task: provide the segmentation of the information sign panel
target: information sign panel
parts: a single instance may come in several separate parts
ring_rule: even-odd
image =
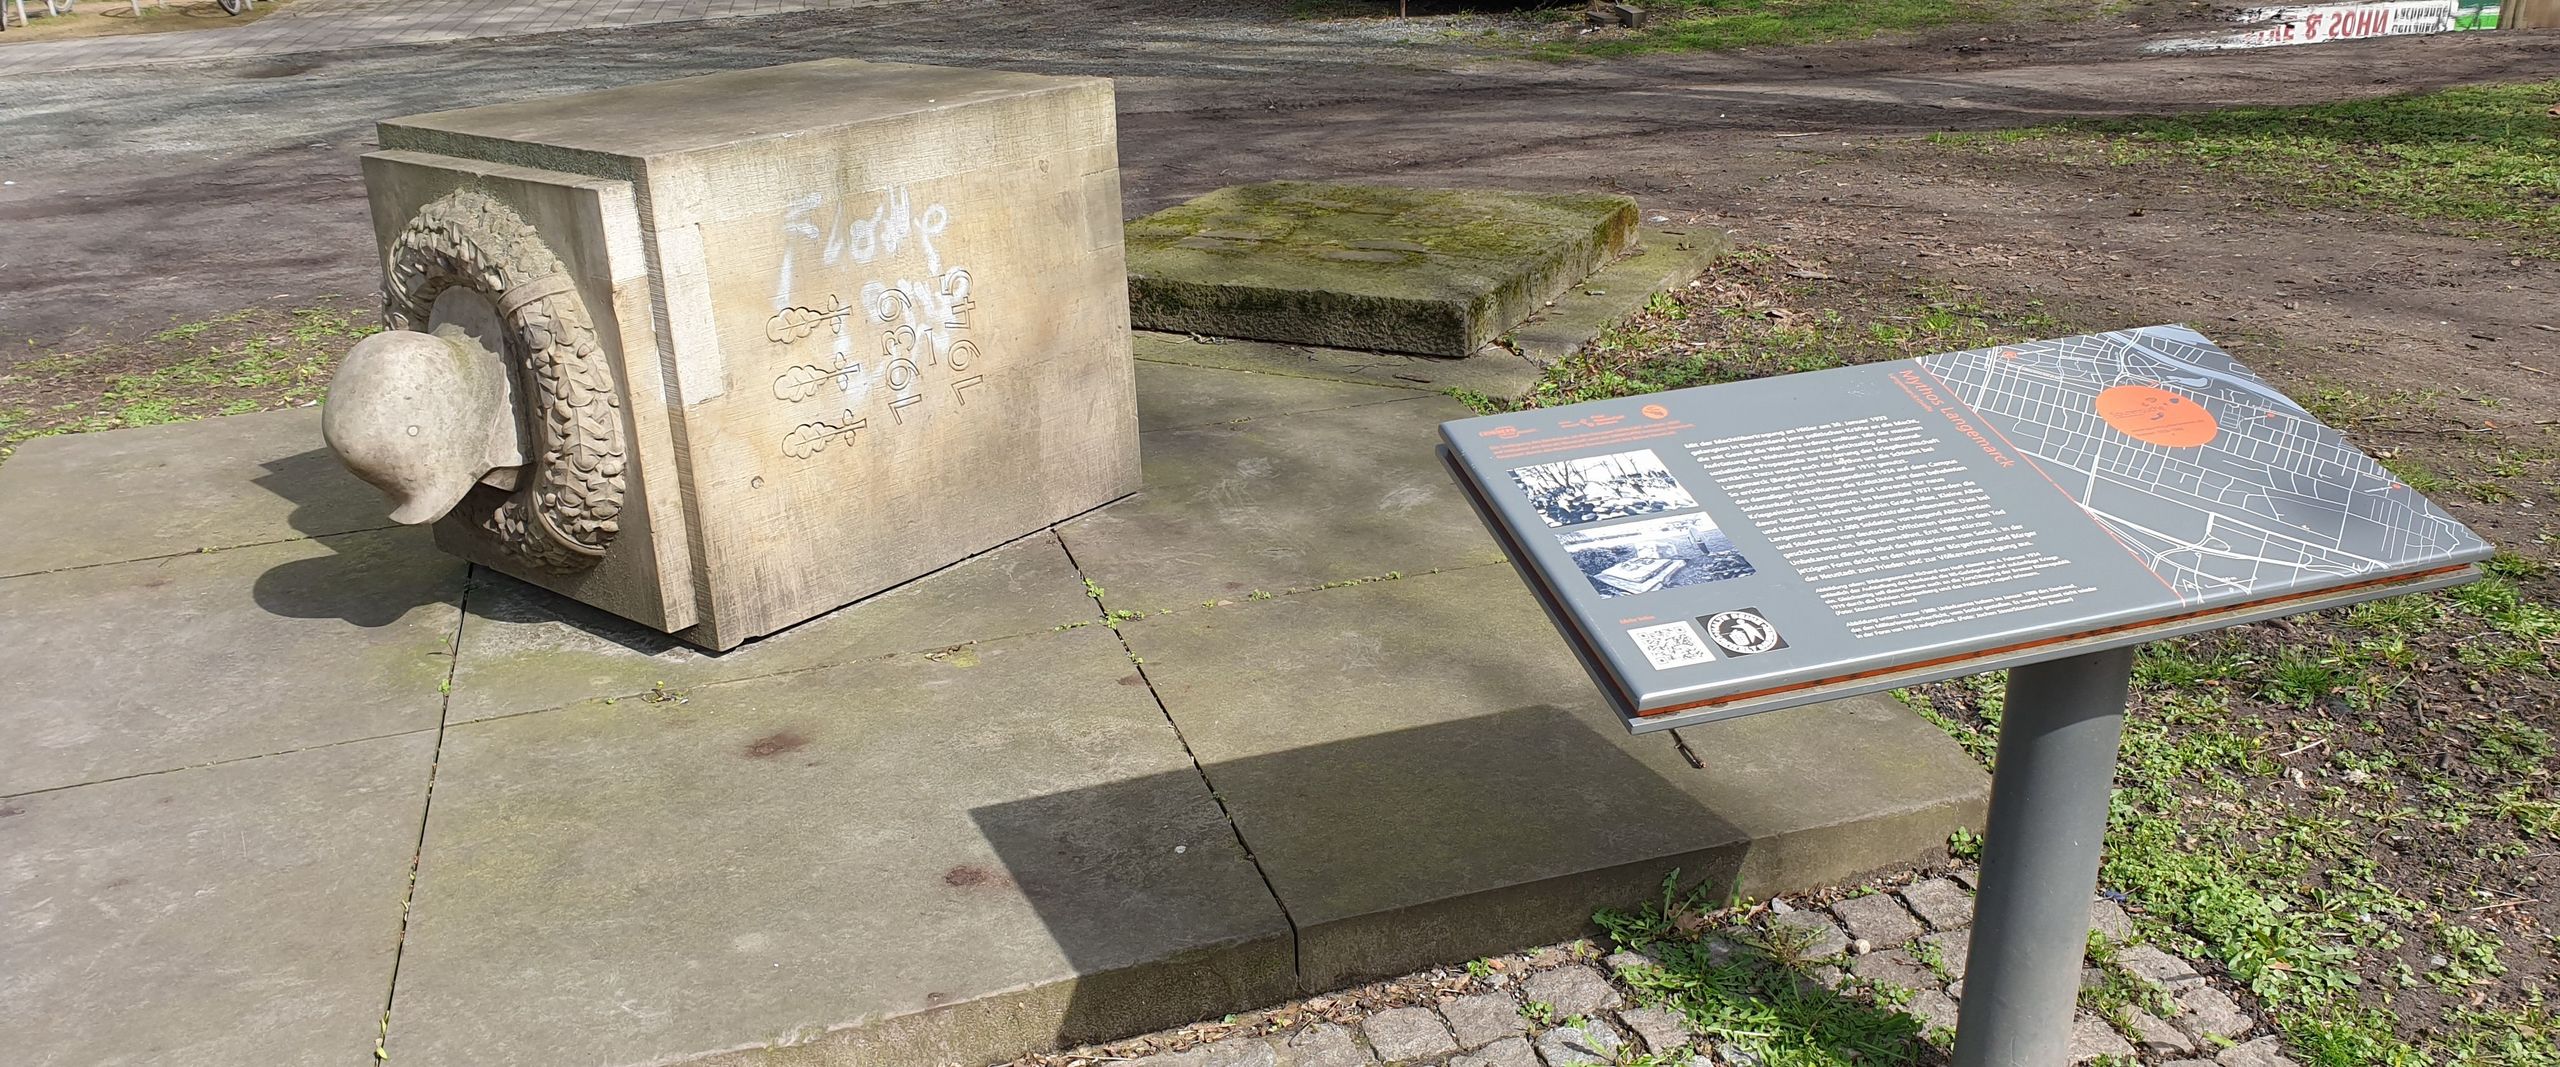
[[[1442,454],[1607,695],[1638,733],[2145,641],[2172,634],[2470,580],[2490,546],[2199,334],[2176,325],[2055,339],[1444,423]]]

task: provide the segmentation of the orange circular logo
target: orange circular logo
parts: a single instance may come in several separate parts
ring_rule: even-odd
[[[2218,435],[2218,424],[2211,414],[2193,399],[2167,389],[2144,385],[2119,385],[2104,390],[2095,398],[2095,411],[2113,428],[2145,443],[2174,448],[2198,447],[2210,443]]]
[[[1641,412],[1646,418],[1658,420],[1668,417],[1669,412],[1665,406],[1658,404],[1648,404],[1641,408]]]

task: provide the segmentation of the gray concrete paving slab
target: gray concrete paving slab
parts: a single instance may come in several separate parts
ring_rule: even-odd
[[[323,443],[316,407],[218,418],[197,422],[41,438],[25,442],[0,468],[0,576],[176,554],[392,526],[382,494],[345,472]]]
[[[1577,934],[1595,906],[1646,898],[1670,868],[1755,896],[1832,883],[1941,849],[1950,830],[1979,823],[1989,778],[1943,734],[1886,698],[1864,698],[1679,731],[1707,766],[1693,766],[1670,735],[1627,735],[1508,566],[1484,567],[1180,612],[1127,625],[1126,638],[1297,925],[1304,986],[1311,991]]]
[[[477,569],[458,650],[449,718],[456,723],[555,707],[591,698],[637,694],[660,686],[683,691],[703,684],[876,658],[900,652],[920,653],[984,640],[1047,632],[1065,624],[1096,619],[1099,611],[1054,535],[1044,530],[727,653],[707,653],[654,630],[503,575]]]
[[[1414,399],[1421,395],[1414,387],[1391,388],[1372,383],[1354,383],[1259,372],[1243,372],[1153,361],[1138,361],[1136,371],[1141,430],[1150,431],[1193,427],[1277,415],[1326,410]]]
[[[24,1067],[166,1064],[337,1067],[369,1062],[399,943],[402,914],[436,740],[429,731],[0,800],[0,960],[0,1059]]]
[[[1713,227],[1676,230],[1651,227],[1640,231],[1641,243],[1637,249],[1594,272],[1504,335],[1501,343],[1535,363],[1548,365],[1571,355],[1642,308],[1653,293],[1682,286],[1699,277],[1716,258],[1730,249],[1731,237]]]
[[[391,1025],[392,1063],[657,1064],[707,1054],[716,1064],[992,1062],[1056,1042],[1115,1037],[1275,1001],[1291,988],[1289,928],[1114,634],[1100,626],[981,646],[945,657],[908,656],[702,687],[675,704],[622,700],[450,727],[446,736]]]
[[[1139,364],[1164,363],[1353,382],[1441,393],[1459,389],[1496,397],[1516,397],[1538,382],[1542,365],[1493,345],[1462,359],[1355,351],[1135,330],[1132,345]]]
[[[0,794],[25,792],[435,727],[441,712],[465,566],[433,549],[424,530],[400,528],[0,579],[0,737]]]
[[[1106,590],[1105,603],[1114,609],[1150,611],[1263,591],[1276,592],[1383,574],[1475,565],[1502,557],[1433,454],[1437,424],[1471,413],[1454,399],[1425,396],[1402,402],[1323,410],[1150,432],[1141,436],[1145,489],[1127,500],[1062,524],[1058,530],[1079,567]],[[1223,385],[1245,398],[1285,386],[1273,376],[1234,374]]]

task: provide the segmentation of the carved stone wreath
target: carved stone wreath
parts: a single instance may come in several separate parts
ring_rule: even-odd
[[[506,363],[518,372],[533,460],[512,491],[477,485],[455,512],[496,540],[507,552],[543,569],[571,573],[597,564],[618,532],[626,459],[622,421],[611,368],[576,287],[535,229],[502,202],[483,192],[459,189],[421,208],[394,241],[386,257],[385,322],[392,329],[425,330],[437,296],[457,285],[484,296],[502,320]]]

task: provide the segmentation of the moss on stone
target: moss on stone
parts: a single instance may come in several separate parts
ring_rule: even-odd
[[[1626,197],[1591,194],[1550,195],[1275,181],[1223,189],[1127,225],[1133,317],[1139,327],[1327,346],[1465,356],[1634,243],[1635,203]]]

